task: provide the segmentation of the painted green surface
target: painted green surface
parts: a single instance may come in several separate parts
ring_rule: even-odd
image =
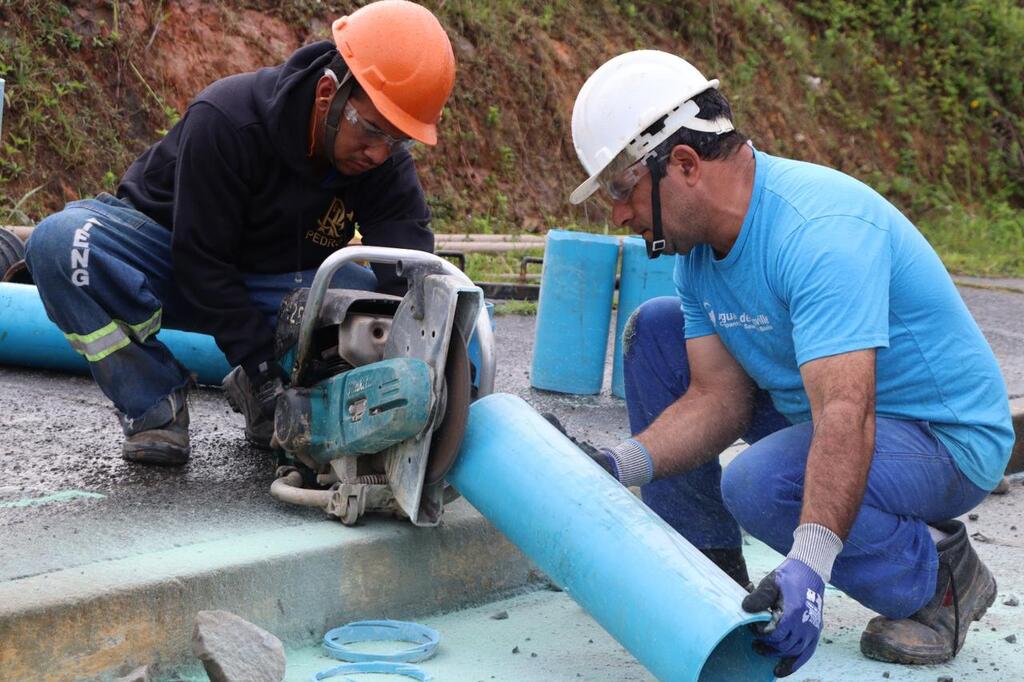
[[[0,503],[0,508],[18,508],[64,502],[83,498],[94,499],[102,499],[107,496],[101,494],[87,491],[70,490],[68,491],[62,491],[33,498],[27,498]]]

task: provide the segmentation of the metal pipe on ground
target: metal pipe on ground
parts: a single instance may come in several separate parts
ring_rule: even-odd
[[[768,613],[748,614],[739,605],[746,592],[634,496],[597,466],[570,441],[520,398],[506,394],[492,394],[473,403],[461,452],[447,479],[465,498],[660,680],[692,682],[772,681],[775,660],[758,655],[751,649],[754,635],[748,625],[771,620]]]
[[[88,374],[89,368],[86,359],[73,350],[59,328],[49,320],[35,286],[5,282],[0,284],[0,363]],[[200,384],[219,385],[231,367],[210,336],[189,332],[165,329],[159,332],[158,337],[189,370],[197,374]]]
[[[277,499],[294,505],[314,507],[326,510],[331,500],[333,492],[329,490],[304,489],[302,475],[297,471],[291,471],[282,477],[275,479],[271,485],[270,491],[272,496]]]
[[[434,248],[439,251],[460,251],[464,253],[501,253],[523,251],[534,249],[544,249],[544,243],[486,242],[456,241],[438,240]]]
[[[439,241],[457,241],[480,242],[518,242],[538,244],[542,246],[545,242],[545,237],[541,235],[527,235],[517,234],[513,235],[499,234],[479,234],[457,233],[438,233],[435,238]]]

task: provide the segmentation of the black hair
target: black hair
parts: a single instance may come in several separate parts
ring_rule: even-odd
[[[721,134],[697,131],[683,127],[679,129],[659,144],[656,149],[658,157],[666,157],[676,145],[685,145],[693,148],[702,160],[718,160],[728,158],[749,140],[746,136],[735,130]],[[722,117],[732,120],[732,111],[728,100],[716,88],[710,88],[692,98],[699,108],[698,119],[711,120]]]

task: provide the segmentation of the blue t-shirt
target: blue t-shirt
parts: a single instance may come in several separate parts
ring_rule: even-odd
[[[736,243],[724,258],[718,259],[709,245],[699,245],[677,260],[675,276],[685,318],[686,339],[716,334],[757,385],[768,391],[777,410],[794,423],[809,421],[812,413],[798,367],[814,359],[864,349],[876,348],[876,409],[878,416],[928,422],[933,432],[950,451],[962,472],[981,488],[992,489],[1002,477],[1014,440],[1005,385],[995,357],[940,261],[918,230],[893,206],[868,186],[839,172],[816,165],[774,157],[755,150],[755,180],[750,205]]]

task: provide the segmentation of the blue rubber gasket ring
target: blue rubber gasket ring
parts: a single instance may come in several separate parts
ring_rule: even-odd
[[[368,662],[346,663],[314,674],[311,678],[311,682],[316,682],[348,673],[376,673],[396,675],[400,675],[424,682],[431,682],[433,676],[416,666],[405,663],[378,661],[366,661]],[[350,678],[344,678],[350,682],[355,682]]]
[[[353,662],[398,662],[413,663],[427,660],[435,654],[440,640],[440,635],[436,630],[413,622],[387,620],[356,621],[328,631],[323,640],[323,648],[326,655],[339,660]],[[370,641],[399,641],[417,643],[412,648],[388,654],[382,654],[352,651],[345,646],[349,644]]]

